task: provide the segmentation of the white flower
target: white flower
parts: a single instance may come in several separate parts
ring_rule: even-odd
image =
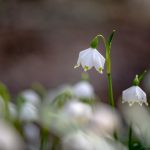
[[[98,72],[102,73],[103,68],[104,70],[105,59],[98,51],[98,50],[93,48],[89,48],[85,50],[84,50],[79,53],[79,57],[77,63],[78,64],[74,67],[76,68],[80,66],[81,65],[84,69],[84,71],[90,70],[92,67],[96,67],[95,68]]]
[[[150,147],[150,129],[149,131],[150,123],[150,116],[149,118],[150,114],[149,107],[140,107],[137,105],[132,106],[132,108],[127,105],[122,105],[122,111],[125,119],[129,126],[130,125],[132,124],[132,128],[135,134],[141,141],[146,147]]]
[[[68,118],[76,120],[80,122],[84,122],[88,121],[88,118],[89,120],[92,114],[92,108],[87,104],[85,104],[76,100],[72,100],[72,101],[67,102],[62,110],[62,113],[68,117]]]
[[[33,121],[37,121],[38,119],[38,111],[37,107],[36,107],[32,104],[28,102],[27,102],[22,106],[20,114],[20,119],[23,121],[28,121],[26,122],[30,121],[28,122]]]
[[[26,90],[22,92],[21,95],[25,100],[27,102],[29,102],[34,105],[37,106],[40,104],[40,98],[37,93],[32,90]]]
[[[81,131],[77,131],[75,132],[74,132],[63,137],[62,142],[62,149],[65,150],[92,150],[94,149],[94,145],[93,144],[90,140],[88,135]]]
[[[86,132],[78,130],[75,132],[73,132],[64,136],[62,140],[62,149],[65,150],[127,150],[127,148],[122,145],[122,144],[111,139],[105,139],[104,137],[98,136],[94,134],[89,132]]]
[[[147,101],[146,94],[139,86],[133,86],[123,91],[122,96],[122,103],[128,102],[131,107],[132,105],[132,104],[136,102],[137,103],[139,103],[142,107],[143,102],[144,103],[147,105],[148,105]]]
[[[113,134],[115,132],[120,131],[121,127],[121,123],[120,118],[116,111],[114,110],[112,110],[112,108],[104,104],[99,104],[101,105],[97,105],[93,110],[93,115],[91,117],[89,125],[89,129],[90,129],[97,134],[102,135],[106,135]]]
[[[11,126],[5,122],[1,120],[0,121],[0,150],[23,150],[24,144],[21,138],[15,129]]]
[[[93,98],[94,96],[94,88],[93,87],[89,82],[85,81],[80,81],[82,82],[79,82],[73,86],[73,91],[75,95],[76,96],[80,98]]]

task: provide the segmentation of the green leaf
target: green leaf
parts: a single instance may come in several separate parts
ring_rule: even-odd
[[[147,72],[146,69],[142,74],[138,75],[136,75],[133,81],[133,85],[139,86],[138,85],[140,84],[144,77]]]
[[[0,95],[5,101],[9,101],[10,100],[10,96],[9,92],[7,88],[4,84],[0,82]]]
[[[47,92],[43,85],[37,82],[36,82],[32,84],[31,87],[40,97],[42,99],[44,99],[45,95],[46,97]]]
[[[108,47],[109,51],[110,53],[110,50],[112,41],[115,31],[114,29],[113,31],[110,35],[107,41],[107,45],[109,48]]]
[[[145,71],[143,73],[139,75],[139,77],[138,78],[140,83],[144,78],[144,77],[147,72],[147,70],[143,70]]]
[[[90,46],[95,49],[96,47],[97,49],[98,43],[98,37],[96,36],[91,42]]]

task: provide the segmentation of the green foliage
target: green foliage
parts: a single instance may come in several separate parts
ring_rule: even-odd
[[[138,86],[144,78],[144,77],[147,72],[146,69],[144,72],[139,75],[136,75],[133,81],[133,85],[134,85]]]
[[[9,92],[7,88],[4,84],[0,82],[0,95],[4,100],[8,102],[10,100],[10,96]]]
[[[46,91],[46,90],[43,85],[37,82],[35,84],[34,82],[31,86],[32,89],[39,95],[41,99],[45,99],[44,98],[47,92]]]
[[[59,108],[63,107],[64,104],[72,98],[72,94],[70,92],[66,91],[66,92],[60,94],[56,97],[55,98],[53,101],[53,105],[58,108]]]

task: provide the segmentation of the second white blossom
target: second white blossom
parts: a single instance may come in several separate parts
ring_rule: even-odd
[[[122,96],[122,103],[127,102],[128,102],[131,107],[135,102],[140,104],[142,107],[143,102],[144,103],[147,105],[148,105],[147,100],[146,93],[138,86],[133,86],[123,91]]]

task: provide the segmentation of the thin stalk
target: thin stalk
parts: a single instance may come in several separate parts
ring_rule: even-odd
[[[113,95],[113,89],[112,82],[112,78],[110,73],[107,74],[108,84],[108,88],[109,102],[110,104],[114,109],[115,105]]]
[[[132,150],[132,126],[130,126],[129,129],[128,142],[128,146],[129,150]]]
[[[113,91],[112,79],[111,72],[111,57],[110,53],[111,49],[111,44],[112,40],[115,30],[114,30],[110,36],[108,40],[109,41],[106,41],[103,35],[99,35],[96,37],[100,37],[102,40],[104,44],[106,52],[106,68],[107,76],[108,84],[108,88],[109,102],[112,107],[115,108],[115,104],[114,100]]]
[[[46,150],[47,149],[47,145],[48,137],[49,133],[48,133],[47,129],[42,128],[41,131],[41,137],[40,146],[40,150]]]
[[[54,136],[53,137],[53,138],[51,150],[57,150],[58,149],[58,145],[60,141],[58,137]]]

